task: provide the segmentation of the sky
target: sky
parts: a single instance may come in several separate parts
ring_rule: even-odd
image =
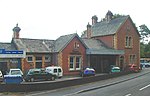
[[[150,28],[150,11],[149,0],[0,0],[0,42],[8,43],[12,41],[13,32],[12,30],[16,25],[18,22],[18,25],[21,29],[20,34],[20,38],[40,39],[44,39],[55,40],[59,37],[63,35],[71,34],[76,33],[80,36],[83,31],[86,30],[86,26],[88,23],[88,21],[91,25],[91,18],[92,16],[97,15],[99,22],[102,18],[106,17],[105,16],[109,9],[113,14],[130,15],[131,18],[136,25],[137,27],[143,24],[147,25],[148,28]]]

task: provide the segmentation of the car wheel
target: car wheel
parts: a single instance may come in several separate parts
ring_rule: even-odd
[[[31,78],[30,81],[33,82],[34,82],[34,78]]]
[[[54,81],[55,79],[54,75],[53,77],[52,75],[51,80]]]

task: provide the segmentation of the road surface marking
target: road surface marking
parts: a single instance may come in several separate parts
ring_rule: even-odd
[[[127,96],[131,96],[131,94],[126,94],[128,95],[124,95]]]
[[[139,89],[141,91],[150,86],[150,84],[146,86]]]

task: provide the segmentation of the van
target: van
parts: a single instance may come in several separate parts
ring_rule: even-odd
[[[61,78],[63,75],[63,71],[61,67],[57,66],[48,66],[50,67],[46,67],[45,70],[45,71],[54,75],[56,75],[56,77]]]

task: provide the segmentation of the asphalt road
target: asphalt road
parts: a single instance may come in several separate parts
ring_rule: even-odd
[[[81,85],[70,87],[54,90],[48,91],[36,92],[26,93],[21,95],[32,96],[150,96],[149,93],[150,95],[150,67],[149,69],[145,69],[143,70],[139,73],[135,73],[119,77],[111,79],[99,81],[100,82],[95,82],[87,84]]]

